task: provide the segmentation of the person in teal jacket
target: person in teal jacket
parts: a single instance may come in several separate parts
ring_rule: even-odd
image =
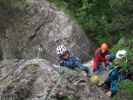
[[[119,86],[118,86],[121,75],[121,68],[119,67],[117,68],[112,69],[112,71],[110,72],[108,77],[104,84],[105,84],[105,87],[104,87],[106,90],[106,94],[109,96],[113,96],[118,92],[119,88]]]
[[[105,93],[109,96],[114,96],[119,90],[119,85],[118,85],[120,80],[123,80],[124,79],[124,75],[122,73],[123,69],[122,71],[122,67],[124,67],[123,63],[126,59],[127,55],[127,52],[124,50],[120,50],[116,53],[116,57],[114,58],[116,58],[114,62],[113,63],[109,65],[109,73],[108,77],[105,82],[104,84],[104,88],[108,91]]]

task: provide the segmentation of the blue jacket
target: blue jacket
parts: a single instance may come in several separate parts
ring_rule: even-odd
[[[112,70],[109,74],[108,80],[111,81],[118,81],[119,79],[120,74],[121,74],[119,69],[117,68],[116,68],[112,69]]]
[[[70,68],[74,68],[79,66],[80,62],[80,60],[76,57],[70,57],[67,59],[61,59],[60,63],[61,61],[60,65],[69,67]]]
[[[59,59],[61,60],[60,63],[61,61],[60,65],[63,66],[65,66],[69,68],[73,68],[72,69],[76,68],[76,67],[81,69],[82,70],[87,71],[88,75],[91,76],[93,72],[92,70],[82,64],[81,63],[79,58],[77,57],[70,57],[67,59]]]

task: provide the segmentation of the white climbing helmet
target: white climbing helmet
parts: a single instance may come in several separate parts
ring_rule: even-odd
[[[57,45],[56,51],[57,55],[63,55],[63,53],[67,51],[67,48],[63,45],[59,45],[58,47]]]
[[[119,50],[116,54],[116,59],[122,59],[126,57],[127,55],[127,51],[125,50]]]

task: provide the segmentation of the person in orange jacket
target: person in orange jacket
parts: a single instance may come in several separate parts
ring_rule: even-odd
[[[103,62],[106,67],[106,61],[107,63],[106,55],[107,57],[110,53],[108,45],[106,43],[102,43],[104,44],[101,44],[101,47],[96,49],[93,63],[93,71],[94,71],[98,70],[100,65],[101,65]]]

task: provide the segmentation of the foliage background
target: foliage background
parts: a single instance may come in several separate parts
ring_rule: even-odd
[[[73,18],[84,30],[85,31],[89,38],[93,39],[95,41],[96,45],[98,45],[103,42],[105,42],[109,43],[112,47],[112,51],[115,52],[120,49],[124,49],[123,48],[128,50],[128,60],[133,58],[133,53],[133,0],[47,0],[52,3],[56,4],[57,7],[65,12]],[[0,30],[2,34],[4,30],[4,29],[13,23],[16,19],[18,17],[23,16],[27,13],[27,9],[29,9],[29,4],[25,1],[27,0],[0,0]],[[124,96],[125,100],[131,100],[133,97],[133,81],[129,81],[125,80],[127,81],[122,81],[120,84],[120,92],[112,99],[116,100],[120,100],[121,98],[119,97]],[[128,70],[133,71],[132,65],[131,64]],[[122,38],[124,37],[125,39],[124,41],[118,41]],[[15,20],[13,20],[13,16],[14,18]],[[1,33],[0,36],[2,36]]]
[[[99,44],[103,42],[107,42],[110,44],[116,43],[117,40],[124,35],[127,35],[127,33],[132,33],[133,25],[132,27],[133,21],[133,17],[132,19],[133,13],[132,15],[133,9],[133,1],[131,0],[48,0],[56,4],[58,8],[62,9],[76,20],[76,22],[78,22],[85,31],[88,36],[90,37]]]
[[[51,2],[55,4],[56,4],[57,7],[65,12],[73,18],[84,30],[89,38],[93,39],[94,42],[95,40],[96,46],[97,46],[103,42],[105,42],[109,43],[112,47],[111,51],[115,53],[119,50],[122,49],[126,49],[128,52],[128,62],[123,62],[123,69],[128,73],[129,73],[133,74],[133,65],[130,64],[130,60],[133,59],[133,13],[133,0],[48,0]],[[116,100],[131,100],[133,97],[133,90],[132,92],[133,86],[133,82],[131,81],[126,80],[121,82],[120,83],[120,92],[113,98],[111,99]]]

